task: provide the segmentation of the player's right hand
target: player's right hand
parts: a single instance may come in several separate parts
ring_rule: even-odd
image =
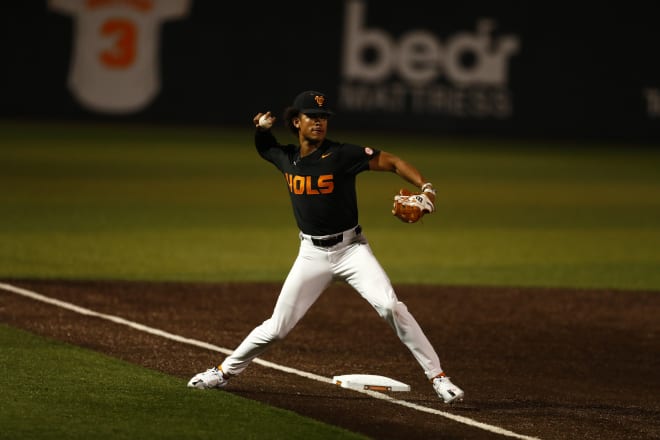
[[[269,110],[265,113],[261,112],[257,113],[257,115],[253,118],[253,122],[256,128],[262,130],[268,130],[272,126],[276,119]],[[263,117],[267,122],[267,126],[263,126],[260,121]]]

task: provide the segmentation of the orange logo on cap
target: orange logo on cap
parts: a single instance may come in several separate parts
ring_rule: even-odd
[[[325,97],[323,96],[316,95],[314,98],[319,107],[322,107],[324,103],[325,99]]]

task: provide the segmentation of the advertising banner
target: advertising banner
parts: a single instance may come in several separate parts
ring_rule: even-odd
[[[338,113],[333,123],[340,128],[406,131],[445,134],[660,140],[660,58],[655,47],[660,36],[651,4],[599,6],[597,10],[573,4],[500,1],[433,2],[410,0],[404,4],[369,0],[344,0],[315,5],[300,1],[227,3],[196,0],[53,0],[15,3],[5,17],[6,48],[2,76],[0,117],[138,121],[207,124],[246,124],[258,110],[281,113],[299,91],[310,89],[325,91]]]

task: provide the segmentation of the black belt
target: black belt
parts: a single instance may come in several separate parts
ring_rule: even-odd
[[[314,245],[322,247],[330,247],[335,245],[343,241],[343,233],[341,233],[330,237],[322,238],[317,238],[311,237],[311,240]],[[358,225],[354,231],[356,236],[360,234],[362,230],[361,226]]]

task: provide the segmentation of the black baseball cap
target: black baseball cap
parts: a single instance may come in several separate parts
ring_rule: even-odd
[[[334,115],[334,112],[327,108],[328,99],[325,94],[317,91],[309,90],[310,91],[305,91],[297,95],[293,103],[293,107],[301,113],[312,115],[317,114]]]

